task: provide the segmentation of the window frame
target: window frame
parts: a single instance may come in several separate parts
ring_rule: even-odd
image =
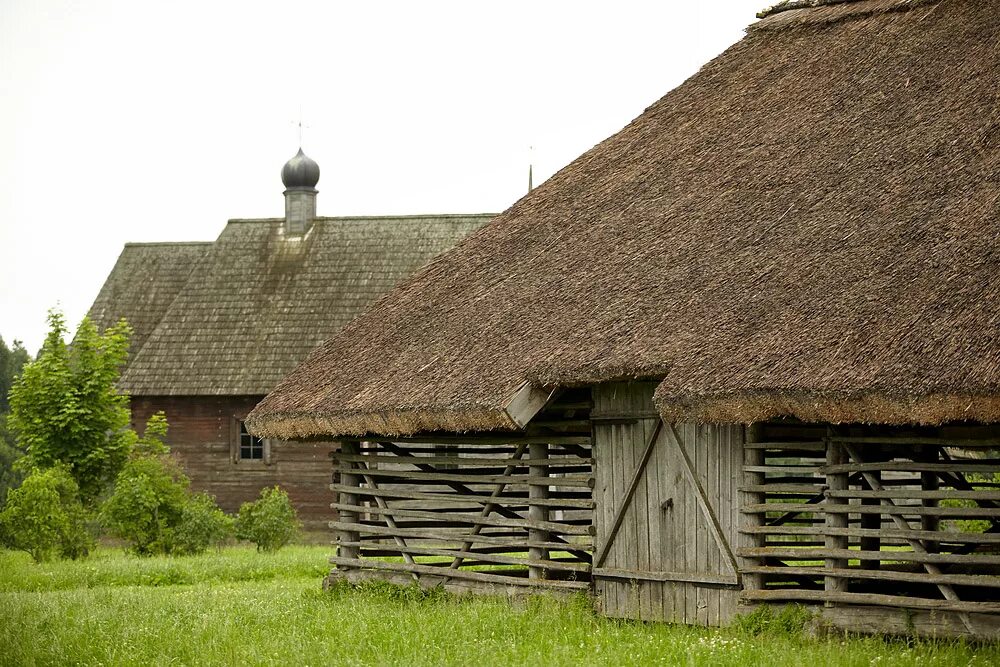
[[[255,437],[246,430],[244,417],[234,415],[230,422],[230,460],[232,464],[271,465],[271,439]],[[251,438],[249,446],[252,454],[254,448],[259,448],[260,457],[244,457],[244,438]],[[254,444],[254,439],[259,444]]]

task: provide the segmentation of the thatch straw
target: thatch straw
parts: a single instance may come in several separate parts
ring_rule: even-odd
[[[421,425],[439,429],[453,412],[465,428],[495,425],[503,401],[526,378],[544,385],[589,383],[624,377],[660,377],[659,406],[670,419],[750,420],[781,413],[831,421],[937,422],[955,419],[1000,420],[1000,98],[1000,4],[961,0],[920,4],[876,0],[781,13],[796,20],[754,31],[621,131],[593,148],[484,228],[426,267],[312,355],[254,413],[255,424],[276,436],[289,415],[310,415],[319,420],[345,414],[367,415],[364,429],[423,405]],[[855,12],[832,22],[831,12]]]

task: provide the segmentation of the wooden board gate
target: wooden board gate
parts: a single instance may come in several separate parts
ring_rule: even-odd
[[[741,425],[673,425],[662,423],[651,402],[653,385],[646,383],[615,383],[594,388],[595,525],[597,529],[592,575],[602,611],[606,616],[707,625],[725,625],[737,611],[741,586],[734,546],[738,541],[740,520],[737,497],[742,470],[744,430]]]

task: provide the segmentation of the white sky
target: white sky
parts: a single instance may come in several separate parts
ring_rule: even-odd
[[[525,193],[528,161],[533,159],[536,184],[624,125],[738,39],[767,0],[719,0],[442,2],[107,0],[0,0],[0,334],[8,344],[17,337],[34,353],[44,339],[46,310],[59,306],[73,329],[86,312],[126,241],[213,240],[229,218],[283,216],[281,165],[297,151],[300,107],[305,125],[303,149],[321,165],[319,215],[500,212]]]

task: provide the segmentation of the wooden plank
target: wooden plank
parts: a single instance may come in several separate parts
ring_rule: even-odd
[[[395,488],[387,488],[383,486],[377,489],[361,487],[346,487],[341,484],[330,484],[329,488],[334,491],[342,491],[352,489],[354,494],[373,497],[378,496],[386,498],[451,502],[458,501],[482,504],[491,502],[490,495],[470,495],[464,494],[411,491]],[[529,506],[538,505],[556,508],[567,508],[594,509],[594,503],[593,499],[553,497],[545,499],[535,498],[502,496],[498,499],[506,503]]]
[[[646,507],[647,519],[646,523],[647,543],[647,566],[649,571],[656,572],[665,571],[661,556],[662,551],[664,510],[661,505],[664,499],[662,483],[666,476],[663,467],[663,448],[655,448],[647,468],[647,500]],[[663,621],[664,586],[662,582],[651,582],[645,585],[649,591],[649,599],[648,620]],[[648,440],[656,426],[657,418],[647,419],[640,422],[642,441]]]
[[[739,579],[736,575],[728,574],[718,574],[706,572],[663,572],[640,570],[632,570],[617,568],[597,568],[591,571],[592,576],[637,581],[662,582],[680,582],[718,586],[740,587]]]
[[[969,612],[995,614],[1000,613],[1000,604],[989,602],[938,600],[892,595],[795,589],[770,589],[755,591],[744,591],[742,597],[747,600],[756,601],[780,601],[785,600],[834,602],[838,603],[920,609],[930,609],[940,611]]]
[[[367,524],[347,524],[337,521],[329,521],[329,527],[336,530],[347,528],[353,529],[356,533],[380,536],[391,538],[395,535],[417,539],[435,540],[444,543],[457,544],[469,541],[477,543],[514,548],[529,548],[533,546],[555,550],[561,550],[574,553],[591,549],[592,545],[588,542],[583,541],[571,543],[572,550],[568,548],[566,542],[554,541],[537,543],[521,537],[513,540],[509,537],[484,534],[477,534],[471,537],[468,533],[456,532],[447,532],[426,528],[405,528],[390,529],[383,526]],[[350,540],[350,544],[360,540]]]
[[[885,562],[904,562],[1000,566],[1000,555],[972,554],[934,554],[909,551],[889,551],[867,552],[851,549],[780,547],[764,547],[740,549],[740,555],[755,558],[773,558],[803,560],[822,560],[827,558],[845,561],[849,559],[879,559]]]
[[[580,574],[590,574],[590,563],[563,561],[547,559],[540,560],[529,557],[518,557],[507,555],[503,553],[490,553],[479,550],[470,550],[439,548],[420,545],[403,545],[391,551],[404,556],[421,555],[442,556],[450,559],[459,556],[465,559],[472,559],[483,562],[510,565],[519,565],[528,568],[532,566],[543,567],[547,569],[574,572]],[[376,549],[371,543],[359,542],[355,544],[362,550]]]
[[[510,419],[518,428],[524,428],[546,405],[554,396],[556,390],[546,391],[526,381],[508,398],[503,408]]]
[[[368,473],[374,476],[410,481],[433,482],[455,482],[465,484],[494,484],[503,483],[507,486],[527,487],[533,485],[580,488],[592,488],[595,479],[590,475],[568,475],[557,477],[538,476],[514,474],[507,475],[499,474],[484,474],[480,475],[458,474],[451,472],[431,471],[373,470]],[[349,473],[353,468],[334,465],[334,472]]]
[[[973,508],[951,507],[925,507],[917,505],[874,506],[844,505],[835,505],[828,502],[824,504],[784,503],[770,503],[746,506],[741,509],[744,513],[799,512],[824,512],[828,514],[883,514],[891,516],[936,516],[954,518],[1000,518],[1000,508],[978,507]]]
[[[702,513],[708,521],[708,525],[717,545],[725,556],[725,562],[733,574],[738,573],[738,566],[733,552],[727,539],[723,534],[717,517],[706,495],[705,491],[692,466],[691,461],[685,449],[672,425],[666,424],[664,430],[668,441],[679,455],[683,468],[687,475],[688,479],[695,491],[695,496]]]
[[[763,483],[765,478],[763,473],[751,471],[747,468],[758,468],[765,463],[764,447],[757,446],[769,444],[751,441],[760,437],[760,426],[750,427],[748,440],[743,447],[743,484],[739,489],[741,496],[740,506],[764,504],[766,499],[764,495],[770,488]],[[755,513],[742,515],[742,532],[752,535],[759,535],[757,531],[763,528],[764,515]],[[764,588],[763,578],[755,574],[744,577],[744,587],[750,591]],[[755,538],[750,540],[751,544],[742,546],[764,547],[764,538]],[[809,489],[812,493],[812,487],[805,485],[789,485],[799,489]],[[741,563],[741,569],[745,570],[752,562]]]
[[[871,472],[875,471],[896,472],[965,472],[992,473],[1000,471],[1000,462],[992,461],[985,463],[978,459],[974,461],[956,461],[948,463],[932,463],[897,461],[892,461],[872,463],[850,463],[820,467],[819,472],[826,474],[833,474],[847,472]]]
[[[983,640],[995,640],[1000,634],[1000,617],[982,614],[970,614],[976,626],[976,634],[970,634],[963,623],[959,621],[956,614],[947,612],[867,606],[849,605],[823,608],[818,609],[820,627],[844,632],[902,636],[911,639],[915,636],[937,639],[962,637]]]
[[[780,577],[795,575],[822,577],[831,576],[847,579],[862,579],[925,584],[935,584],[940,583],[964,586],[976,586],[992,588],[1000,588],[1000,576],[949,574],[932,575],[925,572],[904,572],[893,570],[865,570],[853,568],[827,568],[820,566],[808,567],[807,566],[751,566],[743,570],[745,574],[772,575]]]
[[[553,522],[541,522],[528,519],[518,519],[494,518],[480,514],[473,515],[455,512],[444,513],[429,511],[406,509],[395,507],[360,507],[356,505],[348,505],[340,503],[332,503],[331,508],[339,510],[356,511],[363,510],[370,514],[385,516],[419,518],[456,524],[468,524],[474,526],[489,526],[530,529],[550,532],[555,534],[572,535],[590,535],[594,530],[592,524],[579,525],[567,523]]]
[[[606,539],[594,560],[594,567],[602,566],[621,526],[626,511],[631,503],[636,488],[661,431],[663,424],[662,419],[657,425],[647,443],[639,464],[635,469],[632,475],[631,480],[620,505],[616,511]]]
[[[951,543],[984,544],[1000,544],[1000,533],[979,533],[946,531],[906,530],[881,528],[877,529],[847,528],[830,528],[825,526],[803,527],[779,526],[746,526],[740,531],[749,534],[772,535],[795,535],[808,536],[829,534],[849,537],[878,536],[887,539],[915,539]]]
[[[745,444],[747,448],[755,450],[781,450],[802,451],[825,452],[825,446],[822,441],[806,441],[784,442],[762,442],[753,442]]]
[[[874,499],[889,498],[897,500],[919,500],[926,499],[931,500],[954,499],[1000,501],[1000,491],[965,491],[959,490],[905,489],[885,489],[881,491],[851,489],[844,491],[830,491],[825,495],[829,497],[846,498],[857,498]],[[935,474],[933,479],[938,479]]]
[[[582,590],[587,590],[590,586],[589,582],[581,581],[535,580],[474,571],[419,564],[415,565],[386,561],[352,558],[335,557],[330,557],[331,564],[356,568],[371,569],[382,569],[400,572],[416,572],[420,574],[429,574],[454,579],[463,579],[486,583],[492,583],[507,586],[529,586],[543,588]]]
[[[491,447],[502,445],[515,446],[521,444],[530,444],[534,442],[543,442],[552,445],[590,445],[592,440],[590,436],[580,435],[526,435],[520,432],[513,432],[509,434],[490,432],[490,434],[449,435],[415,436],[411,437],[401,436],[388,436],[366,435],[364,439],[368,442],[384,444],[443,445],[460,445],[464,448]]]
[[[330,457],[335,461],[398,464],[416,464],[478,466],[503,467],[510,462],[509,456],[484,457],[480,456],[449,456],[431,455],[417,456],[407,455],[403,456],[368,454],[353,455],[347,454],[338,454]],[[581,458],[574,456],[556,456],[544,459],[525,458],[519,461],[519,467],[540,466],[557,466],[576,467],[593,464],[593,458]],[[528,443],[539,445],[547,445],[547,443]]]
[[[927,445],[933,445],[941,447],[950,447],[963,449],[974,448],[1000,449],[1000,439],[957,439],[926,437],[903,436],[899,437],[888,436],[884,437],[867,436],[863,437],[855,437],[835,436],[836,441],[851,444],[871,444],[904,446]]]

